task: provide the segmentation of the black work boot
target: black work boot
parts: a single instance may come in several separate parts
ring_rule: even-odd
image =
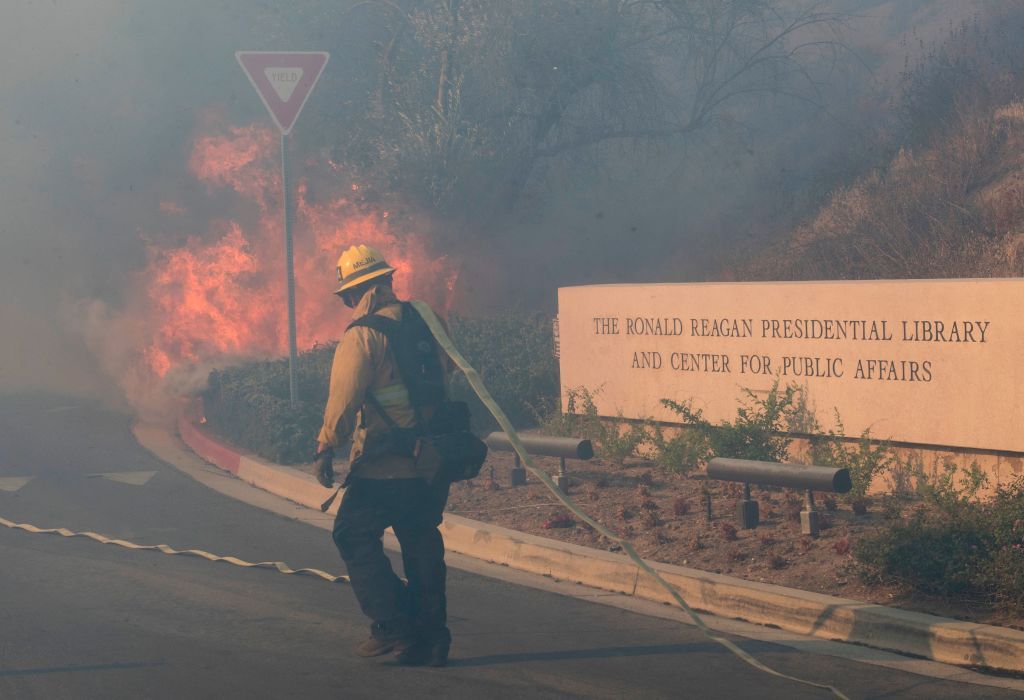
[[[371,637],[356,647],[356,654],[363,657],[373,657],[392,652],[398,654],[404,652],[413,645],[415,639],[409,630],[408,625],[400,622],[384,623],[375,622],[371,627]]]
[[[446,629],[428,638],[418,637],[415,642],[404,650],[395,654],[399,664],[407,666],[422,666],[443,667],[447,665],[451,641],[450,631]]]

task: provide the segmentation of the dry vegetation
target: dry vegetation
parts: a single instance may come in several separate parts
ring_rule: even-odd
[[[815,217],[803,224],[784,242],[748,266],[748,276],[755,278],[808,279],[920,278],[1017,276],[1024,272],[1024,105],[1019,101],[1024,93],[1024,39],[1004,27],[1019,26],[1024,11],[1018,7],[990,11],[953,31],[945,43],[904,74],[904,92],[898,104],[900,123],[892,142],[892,160],[835,192]]]

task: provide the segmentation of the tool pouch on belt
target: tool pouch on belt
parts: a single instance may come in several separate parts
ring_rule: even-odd
[[[429,436],[427,440],[439,463],[438,472],[442,478],[450,482],[462,481],[474,478],[478,475],[487,455],[488,448],[485,443],[470,431],[470,419],[468,405],[464,402],[446,401],[437,407],[429,423]]]
[[[453,482],[476,478],[487,456],[487,446],[469,430],[469,409],[464,402],[445,401],[437,407],[429,423],[421,428],[400,428],[372,394],[367,394],[367,402],[390,427],[388,433],[368,435],[360,460],[386,455],[396,455],[414,458],[417,474],[431,484],[438,479]]]

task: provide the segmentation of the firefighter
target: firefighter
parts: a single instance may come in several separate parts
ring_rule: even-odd
[[[446,665],[451,638],[446,622],[444,542],[438,529],[451,485],[444,478],[429,481],[417,459],[416,437],[432,408],[421,397],[430,393],[417,384],[410,389],[397,360],[396,337],[387,330],[416,320],[426,329],[414,308],[397,300],[392,288],[394,270],[372,246],[356,245],[342,252],[337,265],[339,286],[335,293],[353,310],[353,320],[336,349],[331,373],[329,394],[315,460],[315,475],[326,488],[334,484],[333,457],[335,448],[351,439],[350,467],[332,536],[346,565],[353,590],[363,613],[372,620],[370,638],[358,646],[355,653],[368,658],[393,652],[401,665]],[[395,574],[382,546],[382,535],[391,526],[400,544],[407,585]],[[419,375],[435,374],[443,389],[450,368],[429,334],[429,351],[437,363],[425,362]]]

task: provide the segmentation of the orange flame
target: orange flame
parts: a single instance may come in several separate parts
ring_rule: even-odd
[[[190,236],[182,246],[169,249],[150,244],[148,264],[140,280],[144,286],[145,313],[157,323],[151,341],[141,352],[142,365],[156,377],[163,377],[176,366],[228,356],[271,356],[287,352],[285,258],[276,136],[269,129],[254,125],[228,128],[196,138],[188,165],[193,175],[212,190],[227,188],[254,205],[259,218],[247,227],[235,219],[215,223],[212,237]],[[452,260],[431,254],[422,233],[395,230],[387,212],[369,209],[352,199],[361,191],[357,183],[327,201],[311,201],[309,180],[301,180],[296,188],[293,226],[298,340],[300,348],[341,337],[350,313],[334,295],[337,256],[347,247],[359,242],[378,247],[396,270],[395,291],[403,298],[414,296],[448,309],[457,272]],[[325,166],[336,171],[336,164],[328,162]]]

